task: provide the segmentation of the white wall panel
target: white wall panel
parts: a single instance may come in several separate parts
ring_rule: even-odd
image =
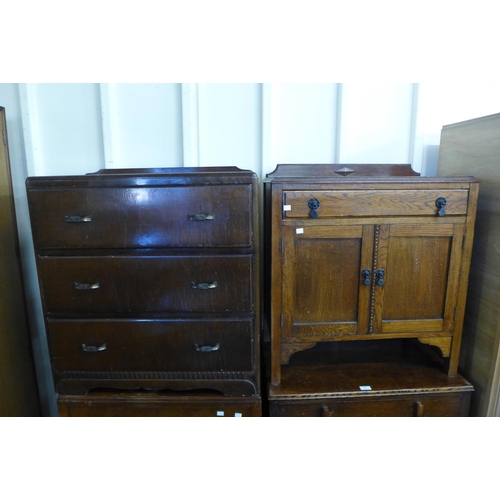
[[[273,150],[277,163],[335,163],[337,154],[337,89],[337,84],[276,84],[274,89],[273,114],[275,118],[273,124],[275,128]]]
[[[414,90],[412,84],[362,83],[342,85],[342,98],[339,163],[411,163],[412,132],[414,127],[413,108],[413,96]]]
[[[104,167],[101,117],[99,87],[95,84],[27,84],[27,99],[23,107],[23,119],[25,126],[31,130],[31,141],[33,166],[29,164],[30,175],[62,175],[87,173]]]
[[[107,89],[109,93],[109,123],[112,159],[106,163],[114,168],[145,167],[183,166],[181,84],[143,84],[108,84]]]
[[[199,122],[199,156],[200,164],[206,166],[235,166],[260,173],[262,143],[261,136],[262,96],[262,89],[260,84],[198,84]]]

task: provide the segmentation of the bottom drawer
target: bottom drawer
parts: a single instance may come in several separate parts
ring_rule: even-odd
[[[281,417],[319,417],[323,416],[330,417],[456,417],[468,415],[471,392],[458,392],[453,394],[431,395],[393,396],[384,396],[349,398],[328,398],[303,401],[270,401],[270,416]]]
[[[84,396],[58,396],[58,403],[59,415],[63,417],[220,417],[262,417],[261,401],[260,397],[236,398],[213,395],[164,395],[160,393],[147,394],[143,393],[104,393],[91,394]]]
[[[253,321],[249,320],[203,320],[199,321],[181,320],[48,320],[52,364],[55,372],[126,372],[133,371],[164,372],[189,372],[252,371],[254,358]]]

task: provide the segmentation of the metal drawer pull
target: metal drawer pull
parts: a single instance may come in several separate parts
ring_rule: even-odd
[[[65,221],[68,222],[72,223],[91,222],[92,220],[91,216],[70,216],[66,215],[65,217]]]
[[[445,215],[445,209],[444,209],[447,203],[446,199],[443,197],[439,197],[436,201],[435,203],[437,208],[438,208],[437,216],[440,217],[446,216]]]
[[[199,352],[212,352],[216,351],[220,349],[220,344],[218,343],[212,346],[208,345],[203,345],[201,346],[197,344],[195,344],[195,349]]]
[[[215,280],[214,282],[210,283],[206,283],[200,282],[202,283],[197,283],[191,282],[191,288],[201,290],[213,289],[217,288],[218,284]]]
[[[82,283],[76,282],[74,284],[74,288],[78,290],[93,290],[98,289],[100,288],[100,284],[98,282],[90,284],[86,283]]]
[[[99,346],[82,344],[82,350],[85,352],[100,352],[106,350],[107,347],[105,343]]]
[[[188,215],[188,220],[193,221],[197,221],[214,220],[215,218],[215,214],[195,214],[191,215]]]
[[[318,216],[318,214],[317,209],[318,209],[320,205],[320,201],[318,199],[314,198],[313,198],[309,200],[308,205],[308,206],[311,210],[309,216],[312,218],[317,218]]]

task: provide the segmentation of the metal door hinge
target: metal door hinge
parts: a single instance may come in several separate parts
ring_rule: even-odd
[[[284,317],[282,313],[280,316],[280,327],[283,328],[284,322]]]
[[[284,250],[284,239],[282,238],[280,238],[280,253],[283,254]]]

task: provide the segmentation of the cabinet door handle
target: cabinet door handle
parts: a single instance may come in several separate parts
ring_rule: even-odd
[[[446,212],[445,211],[445,207],[447,203],[447,201],[444,197],[440,197],[438,198],[437,198],[435,203],[437,208],[438,208],[437,216],[440,217],[441,217],[445,216]]]
[[[199,283],[191,282],[191,288],[201,290],[213,289],[217,288],[218,284],[215,280],[214,282],[210,283],[202,282]]]
[[[98,282],[94,283],[84,283],[74,282],[74,288],[78,290],[93,290],[98,289],[100,288],[100,284]]]
[[[106,350],[107,346],[106,347],[106,343],[103,344],[99,346],[94,345],[90,345],[82,344],[82,350],[85,352],[100,352]]]
[[[369,286],[371,282],[370,278],[371,276],[371,270],[369,269],[364,269],[361,273],[361,275],[364,279],[364,284],[365,286]]]
[[[91,216],[84,216],[66,215],[65,217],[65,221],[68,222],[72,223],[76,223],[91,222],[92,220]]]
[[[308,206],[311,210],[309,216],[312,218],[317,218],[318,216],[318,214],[317,209],[318,209],[320,205],[320,201],[318,199],[314,198],[313,198],[309,200],[308,205]]]
[[[221,344],[217,343],[214,345],[201,345],[201,346],[197,344],[194,345],[196,350],[199,352],[212,352],[216,351],[220,349],[220,345]]]
[[[384,285],[384,281],[385,271],[381,269],[376,271],[377,283],[378,286],[382,286]]]
[[[424,404],[421,402],[416,402],[415,405],[415,416],[418,417],[423,417],[424,415]]]
[[[188,220],[193,221],[199,221],[214,220],[215,218],[215,214],[191,214],[193,215],[188,215]]]

